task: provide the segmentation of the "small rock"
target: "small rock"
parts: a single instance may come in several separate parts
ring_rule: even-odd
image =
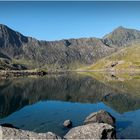
[[[70,120],[65,120],[63,124],[64,127],[71,127],[72,125],[72,121]]]
[[[114,128],[114,127],[111,126],[111,125],[103,123],[92,123],[90,124],[89,124],[81,126],[76,127],[71,129],[64,137],[64,138],[69,139],[116,139],[116,132]]]
[[[100,110],[100,111],[93,113],[92,113],[85,119],[84,124],[94,123],[98,122],[99,123],[105,123],[109,124],[113,126],[115,125],[115,118],[109,113],[103,110]]]

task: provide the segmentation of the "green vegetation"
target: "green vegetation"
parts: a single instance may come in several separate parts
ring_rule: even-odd
[[[20,64],[25,66],[29,68],[27,69],[33,69],[40,66],[42,64],[39,64],[39,63],[32,60],[20,59],[13,59],[12,62],[14,64]]]
[[[134,43],[136,44],[132,44],[132,46],[125,48],[122,49],[117,52],[98,61],[94,64],[90,66],[81,68],[81,70],[110,70],[115,71],[119,70],[126,71],[139,71],[140,69],[140,43]]]
[[[139,93],[140,89],[140,73],[116,73],[100,72],[79,72],[80,74],[85,75],[92,77],[92,78],[97,80],[109,87],[115,89],[115,90],[120,92],[121,93],[126,93],[128,96],[128,94],[135,97],[140,96],[140,91]]]

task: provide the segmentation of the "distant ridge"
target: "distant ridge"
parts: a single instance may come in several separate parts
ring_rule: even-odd
[[[112,54],[118,50],[119,49],[129,45],[129,43],[135,42],[135,41],[140,39],[140,31],[131,29],[123,28],[125,27],[120,27],[116,29],[112,32],[101,39],[95,38],[87,38],[71,39],[67,39],[56,41],[40,41],[36,39],[29,37],[27,37],[18,32],[11,29],[5,25],[0,24],[0,69],[32,69],[36,68],[55,69],[76,69],[82,66],[86,66],[92,64],[105,57]]]

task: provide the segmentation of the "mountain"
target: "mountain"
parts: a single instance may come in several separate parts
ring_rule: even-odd
[[[140,70],[140,42],[137,42],[130,44],[129,47],[124,48],[115,53],[113,53],[113,54],[106,57],[96,62],[95,64],[91,65],[88,67],[83,68],[83,69],[88,70],[122,70],[127,71],[125,70],[132,71],[136,71]]]
[[[140,31],[133,29],[128,29],[121,26],[119,27],[112,32],[107,35],[103,37],[103,41],[107,46],[116,47],[122,47],[126,46],[130,43],[137,40],[140,40]]]
[[[60,69],[61,68],[66,69],[71,68],[78,67],[82,65],[90,64],[107,55],[112,53],[114,50],[114,49],[107,47],[109,46],[104,45],[102,41],[100,39],[92,38],[83,38],[79,39],[73,39],[56,41],[48,42],[42,42],[44,41],[39,42],[39,46],[38,44],[33,45],[34,43],[34,39],[33,42],[29,42],[26,47],[24,47],[25,58],[27,58],[30,60],[34,60],[37,62],[42,63],[42,65],[47,67],[48,66],[54,68]]]
[[[122,27],[120,27],[116,29],[111,33],[107,35],[103,38],[102,39],[96,38],[87,38],[71,39],[67,39],[56,41],[41,41],[34,38],[28,37],[27,37],[16,31],[15,31],[4,25],[0,24],[0,69],[12,69],[16,70],[25,69],[44,68],[47,69],[75,69],[84,66],[90,65],[105,57],[110,55],[119,50],[125,46],[127,46],[131,43],[136,42],[134,41],[140,40],[140,31],[129,29]]]
[[[28,38],[17,32],[4,25],[0,24],[0,49],[1,53],[3,53],[9,57],[13,57],[20,54],[21,48],[20,50],[21,46],[22,46],[28,42]]]
[[[36,68],[41,67],[58,69],[62,69],[75,68],[80,66],[83,65],[91,64],[101,58],[105,56],[114,52],[114,48],[111,48],[105,45],[101,39],[93,38],[88,38],[72,39],[56,41],[40,41],[36,39],[30,37],[26,37],[23,35],[15,31],[4,25],[0,25],[0,53],[4,54],[7,57],[12,61],[8,63],[10,63],[23,66],[27,68]]]

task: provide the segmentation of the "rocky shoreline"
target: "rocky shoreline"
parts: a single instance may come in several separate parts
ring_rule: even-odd
[[[4,78],[15,77],[21,77],[36,76],[42,76],[54,74],[60,74],[69,73],[69,71],[54,70],[54,71],[39,70],[8,70],[10,71],[1,70],[0,73],[0,78]]]
[[[22,130],[13,126],[10,124],[2,124],[0,127],[0,139],[26,139],[30,140],[37,139],[116,139],[115,120],[115,118],[109,113],[103,110],[100,110],[100,111],[92,113],[88,116],[87,117],[83,123],[83,125],[72,128],[69,131],[65,136],[61,137],[54,133],[50,132],[42,133],[38,133],[25,130]],[[65,120],[64,122],[66,122]]]

